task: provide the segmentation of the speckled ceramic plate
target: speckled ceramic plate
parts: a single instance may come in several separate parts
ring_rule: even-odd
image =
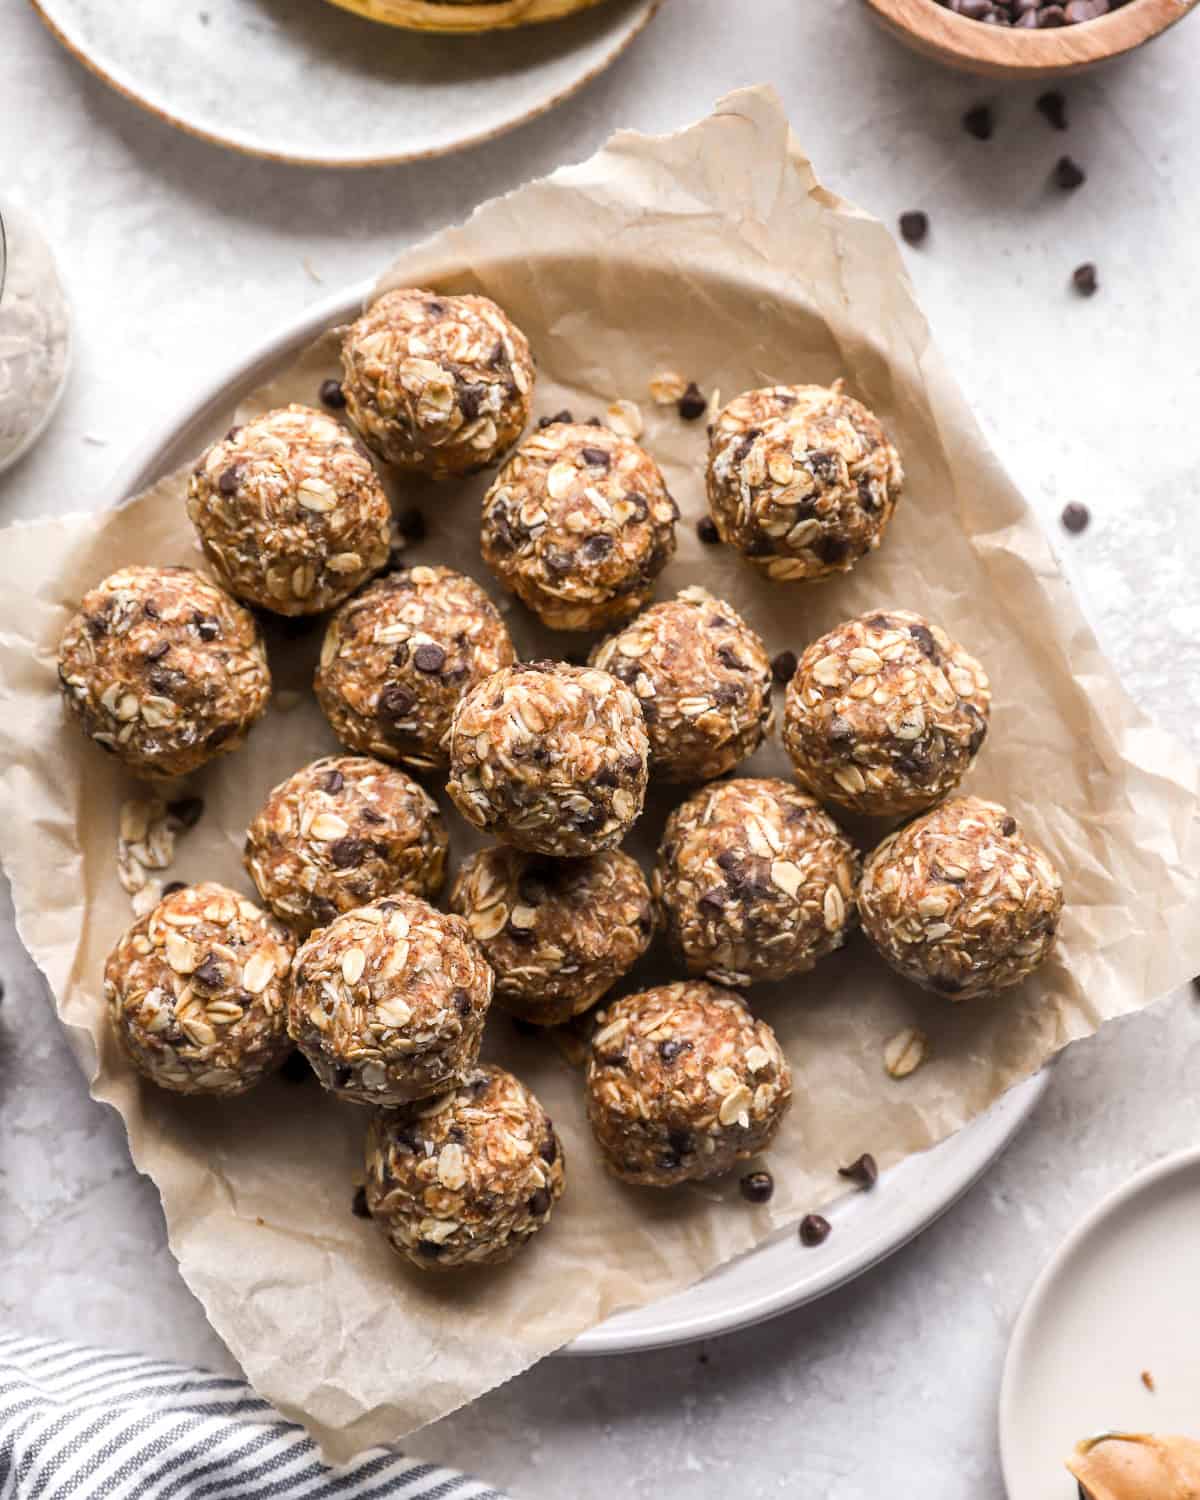
[[[470,36],[426,35],[387,27],[314,0],[68,0],[33,0],[35,8],[59,40],[85,65],[120,92],[160,118],[199,137],[255,155],[301,163],[343,167],[385,164],[442,154],[488,139],[551,108],[613,62],[651,19],[662,0],[608,0],[579,14],[544,25]]]
[[[885,1174],[871,1193],[850,1192],[826,1211],[835,1231],[818,1249],[802,1248],[794,1231],[786,1231],[748,1255],[725,1266],[692,1287],[652,1305],[616,1315],[579,1337],[563,1352],[575,1355],[626,1353],[711,1337],[759,1322],[816,1299],[870,1269],[924,1230],[973,1185],[1000,1155],[1035,1108],[1051,1076],[1049,1069],[1008,1092],[990,1111],[935,1148],[911,1158]],[[116,504],[193,458],[228,422],[230,411],[246,393],[277,375],[319,333],[356,316],[371,288],[363,287],[312,309],[195,395],[162,432],[153,437],[118,479],[109,502]]]
[[[1064,1243],[1034,1285],[1014,1329],[1004,1371],[999,1418],[1002,1462],[1009,1500],[1075,1500],[1078,1489],[1063,1464],[1078,1440],[1107,1431],[1146,1431],[1200,1436],[1200,1286],[1196,1274],[1200,1203],[1200,1150],[1193,1149],[1153,1164],[1102,1201]],[[1153,1391],[1141,1380],[1144,1371],[1149,1373]]]

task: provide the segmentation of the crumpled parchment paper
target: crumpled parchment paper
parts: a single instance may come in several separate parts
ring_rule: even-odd
[[[420,1277],[395,1259],[374,1227],[350,1214],[365,1118],[310,1087],[273,1082],[238,1102],[180,1100],[141,1083],[123,1063],[107,1031],[100,985],[104,955],[132,917],[115,873],[118,802],[131,790],[122,772],[63,719],[53,670],[58,636],[84,590],[121,564],[199,562],[175,474],[118,510],[11,528],[0,551],[0,815],[21,934],[45,974],[94,1094],[121,1111],[135,1164],[158,1184],[180,1270],[259,1392],[309,1428],[334,1459],[407,1434],[478,1396],[612,1312],[680,1289],[837,1193],[836,1168],[869,1149],[884,1167],[953,1133],[1073,1039],[1155,998],[1200,969],[1200,827],[1196,765],[1132,706],[1098,649],[1029,511],[999,467],[942,367],[887,231],[818,184],[770,91],[735,93],[698,125],[662,139],[620,133],[593,159],[482,207],[467,223],[407,252],[383,280],[490,293],[528,333],[540,365],[536,414],[568,406],[585,418],[622,396],[640,403],[645,435],[683,509],[680,554],[659,584],[659,598],[695,582],[727,595],[779,651],[870,607],[912,607],[938,620],[984,661],[996,687],[992,731],[966,789],[1006,802],[1064,870],[1068,902],[1056,956],[1031,982],[996,999],[953,1007],[895,980],[859,939],[799,981],[754,993],[753,1003],[779,1030],[795,1071],[796,1103],[769,1160],[778,1188],[767,1208],[742,1203],[735,1181],[663,1194],[624,1187],[605,1177],[587,1140],[579,1073],[553,1042],[517,1036],[502,1014],[492,1020],[487,1050],[516,1069],[545,1100],[567,1144],[568,1190],[550,1228],[508,1268],[460,1277]],[[756,384],[837,379],[876,410],[904,454],[908,487],[884,546],[847,577],[820,586],[769,585],[724,550],[698,544],[705,430],[648,400],[648,379],[673,369],[725,399]],[[247,888],[238,855],[245,823],[274,782],[335,744],[307,691],[320,627],[301,640],[270,632],[278,700],[245,749],[192,780],[207,812],[182,844],[171,877],[220,879]],[[480,479],[434,491],[407,482],[403,501],[424,505],[430,532],[412,558],[450,562],[490,584],[477,552]],[[326,335],[245,408],[315,398],[320,378],[335,371],[335,340]],[[901,1082],[884,1074],[883,1042],[907,1023],[930,1034],[930,1060]],[[580,641],[546,635],[515,605],[508,613],[521,651],[560,654]],[[656,798],[630,846],[649,857],[669,803]],[[778,744],[750,765],[787,774]],[[459,856],[474,841],[456,818],[451,839]]]

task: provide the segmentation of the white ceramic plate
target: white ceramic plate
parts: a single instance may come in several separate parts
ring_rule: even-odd
[[[1079,1439],[1112,1429],[1200,1435],[1200,1278],[1196,1275],[1200,1234],[1200,1150],[1190,1150],[1153,1164],[1104,1200],[1065,1241],[1035,1284],[1014,1328],[1004,1371],[999,1414],[1001,1456],[1009,1500],[1075,1500],[1077,1487],[1062,1465]],[[1141,1372],[1150,1371],[1155,1388],[1152,1393],[1141,1381]]]
[[[764,1320],[817,1298],[859,1275],[907,1243],[949,1208],[995,1161],[1036,1106],[1050,1079],[1048,1070],[1010,1091],[989,1112],[943,1143],[886,1173],[871,1193],[851,1192],[826,1211],[835,1231],[818,1249],[802,1248],[794,1231],[785,1231],[749,1255],[723,1267],[697,1285],[650,1306],[618,1314],[575,1340],[564,1352],[575,1355],[626,1353],[710,1337]],[[278,373],[323,330],[356,317],[371,288],[362,287],[313,308],[199,392],[162,431],[152,438],[118,478],[109,502],[115,505],[191,459],[227,425],[231,410],[246,393]]]
[[[301,163],[343,167],[373,165],[436,156],[492,137],[551,108],[613,62],[649,21],[661,0],[612,0],[561,21],[464,37],[421,34],[381,25],[317,0],[73,0],[33,0],[36,9],[59,40],[82,62],[113,87],[160,118],[205,139],[255,155]]]

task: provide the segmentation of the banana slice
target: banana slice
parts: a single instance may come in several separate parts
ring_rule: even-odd
[[[342,8],[381,23],[413,30],[448,33],[475,33],[553,20],[589,8],[603,0],[330,0]]]

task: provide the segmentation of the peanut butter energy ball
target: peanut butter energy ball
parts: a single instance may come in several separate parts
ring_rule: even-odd
[[[642,810],[647,778],[647,736],[639,704],[629,689],[605,672],[553,662],[535,662],[504,669],[480,684],[459,702],[450,731],[450,777],[447,790],[467,822],[505,842],[530,852],[565,857],[584,856],[619,844]]]
[[[885,839],[866,859],[859,900],[864,931],[888,963],[906,979],[955,1000],[969,999],[1017,984],[1040,966],[1052,948],[1063,905],[1062,880],[1045,853],[1022,835],[1017,822],[1002,806],[973,797],[951,798]]]
[[[482,545],[484,559],[500,580],[551,629],[597,630],[630,617],[650,598],[656,578],[675,552],[675,524],[679,513],[656,463],[631,440],[600,426],[555,422],[530,436],[505,464],[486,495],[483,506]]]
[[[508,630],[491,600],[473,580],[444,567],[420,566],[390,574],[370,585],[337,612],[329,623],[314,684],[319,703],[339,740],[349,748],[422,771],[444,766],[448,756],[444,742],[455,706],[464,692],[516,658]]]
[[[847,571],[867,552],[878,545],[901,493],[903,473],[899,456],[872,412],[842,391],[840,381],[833,386],[776,386],[744,393],[724,408],[711,428],[707,483],[710,510],[720,537],[774,580],[812,580]]]
[[[468,473],[494,462],[515,443],[528,420],[534,376],[528,341],[493,301],[480,295],[447,296],[421,289],[399,289],[384,294],[347,330],[342,346],[343,388],[348,414],[370,448],[390,464],[440,479]]]
[[[754,1018],[737,995],[708,983],[686,980],[625,997],[599,1013],[586,1079],[588,1115],[594,1135],[610,1172],[627,1182],[658,1187],[717,1176],[770,1145],[791,1102],[791,1072],[771,1026]]]
[[[219,884],[208,882],[176,890],[130,927],[111,952],[104,972],[104,992],[113,1026],[122,1049],[140,1073],[162,1088],[184,1094],[234,1095],[244,1093],[281,1064],[293,1047],[286,1028],[286,983],[295,941],[283,926],[249,900]]]
[[[548,1222],[565,1185],[563,1150],[550,1120],[534,1095],[515,1076],[493,1065],[473,1069],[453,1091],[428,1104],[375,1112],[369,1126],[366,1150],[366,1192],[368,1209],[394,1250],[423,1270],[448,1270],[460,1266],[504,1263]]]
[[[730,605],[693,586],[670,601],[654,605],[593,650],[591,662],[630,686],[638,698],[648,729],[651,776],[673,782],[699,782],[717,778],[756,751],[773,724],[771,664],[760,639]]]
[[[397,891],[433,899],[443,883],[448,842],[444,824],[434,800],[404,773],[366,757],[333,756],[312,762],[275,787],[248,829],[243,860],[264,901],[279,918],[303,934],[329,923],[338,915]]]
[[[236,749],[267,706],[271,683],[264,646],[253,616],[221,589],[188,568],[132,566],[112,574],[86,595],[63,635],[59,650],[59,677],[67,705],[76,714],[86,734],[136,773],[158,779],[185,775],[219,754]]]
[[[669,938],[691,974],[703,974],[721,983],[744,987],[755,981],[776,980],[811,969],[820,958],[843,945],[854,922],[859,854],[813,798],[782,780],[746,778],[716,783],[700,790],[673,812],[665,828],[652,887]]]
[[[416,896],[399,892],[341,915],[312,934],[295,957],[288,1029],[324,1085],[342,1098],[366,1104],[395,1105],[427,1097],[457,1085],[474,1069],[495,977],[462,919],[442,914]]]
[[[242,601],[285,615],[308,615],[331,609],[388,562],[391,509],[371,462],[350,433],[324,413],[295,404],[252,419],[206,450],[189,481],[187,509],[207,558],[223,584]]]
[[[926,809],[954,789],[970,767],[987,734],[991,695],[987,676],[979,663],[937,626],[906,610],[871,613],[844,623],[808,647],[787,690],[783,738],[801,784],[819,798],[863,815],[894,816]]]
[[[650,943],[654,925],[649,887],[636,861],[619,850],[608,850],[583,859],[551,860],[502,845],[474,853],[461,867],[450,893],[449,908],[465,917],[496,975],[496,1002],[512,1014],[539,1025],[557,1025],[588,1009],[640,958]]]

